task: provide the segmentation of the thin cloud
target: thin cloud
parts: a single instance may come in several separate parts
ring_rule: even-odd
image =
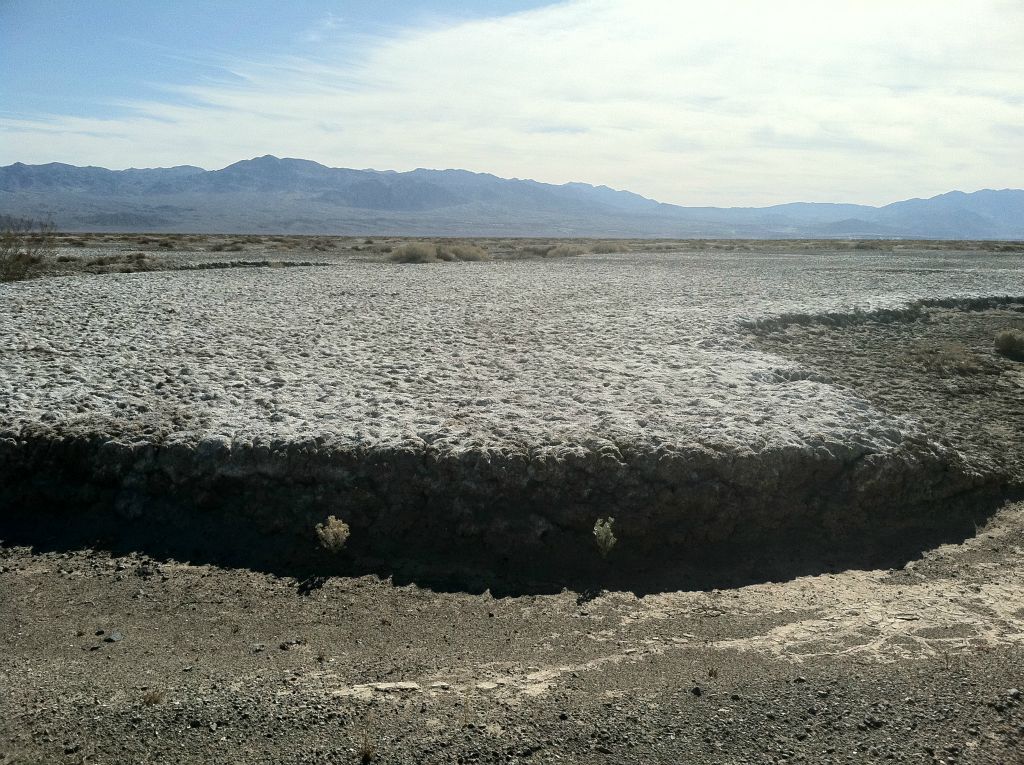
[[[62,115],[4,120],[6,159],[35,162],[57,160],[117,166],[185,163],[214,167],[264,153],[311,158],[329,165],[403,170],[418,167],[455,167],[559,183],[578,180],[634,190],[659,199],[684,204],[751,205],[804,199],[877,203],[960,188],[1019,186],[1024,137],[1005,127],[1024,123],[1024,6],[999,2],[868,2],[845,0],[824,4],[736,0],[715,4],[661,0],[580,0],[509,16],[398,32],[382,38],[353,38],[332,18],[320,26],[316,56],[289,55],[230,65],[236,77],[178,88],[167,101],[128,102],[132,113],[107,121]]]

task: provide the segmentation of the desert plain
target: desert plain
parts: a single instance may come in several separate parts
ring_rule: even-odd
[[[1024,244],[977,242],[476,240],[488,256],[464,262],[393,263],[401,240],[311,237],[63,234],[37,278],[0,285],[0,621],[5,659],[0,669],[0,762],[992,762],[1024,762],[1024,362],[995,349],[996,334],[1024,328]],[[315,530],[332,515],[349,527],[344,547],[325,550]],[[602,549],[594,532],[597,522],[610,522],[615,541]]]

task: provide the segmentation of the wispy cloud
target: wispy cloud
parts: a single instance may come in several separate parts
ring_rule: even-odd
[[[511,16],[399,32],[378,38],[353,38],[333,16],[316,28],[316,52],[230,63],[233,77],[178,88],[166,101],[129,102],[129,116],[106,120],[60,115],[3,119],[0,159],[34,162],[57,160],[114,166],[192,163],[214,168],[241,158],[268,153],[309,158],[337,166],[392,168],[457,167],[554,182],[580,180],[623,187],[667,201],[691,204],[756,204],[803,199],[878,202],[945,191],[952,187],[1021,186],[1024,135],[1006,127],[1024,124],[1024,5],[998,0],[927,2],[923,0],[804,2],[637,0],[578,0]]]

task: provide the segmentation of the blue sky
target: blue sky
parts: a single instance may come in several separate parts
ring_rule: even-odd
[[[130,100],[158,98],[185,101],[166,86],[231,79],[229,67],[246,60],[259,60],[268,55],[300,54],[316,58],[318,45],[329,42],[333,62],[344,62],[346,46],[354,57],[365,38],[383,37],[406,28],[436,27],[493,15],[503,15],[551,4],[521,0],[494,0],[484,3],[457,1],[422,3],[399,1],[350,0],[345,2],[291,0],[0,0],[0,66],[5,107],[0,114],[68,114],[104,118],[125,112],[116,105]]]
[[[265,153],[308,158],[333,166],[405,170],[417,167],[454,167],[558,183],[576,180],[607,185],[682,204],[753,205],[799,200],[879,203],[948,191],[1024,186],[1024,3],[1014,0],[838,0],[815,4],[792,0],[601,0],[457,2],[297,2],[258,0],[0,0],[0,163],[58,161],[116,167],[192,164],[213,168]]]

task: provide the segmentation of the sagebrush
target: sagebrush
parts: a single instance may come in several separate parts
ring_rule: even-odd
[[[350,528],[345,522],[332,515],[327,518],[325,522],[316,525],[315,529],[321,545],[325,549],[331,552],[337,552],[343,549],[350,535]]]
[[[617,539],[613,530],[614,518],[610,517],[606,519],[600,518],[596,521],[593,529],[593,533],[598,550],[602,557],[606,558],[617,543]]]
[[[27,278],[44,257],[53,255],[55,251],[55,229],[52,224],[24,219],[5,217],[0,218],[0,281],[13,281]]]
[[[1024,330],[1016,329],[1008,329],[997,333],[995,340],[995,348],[1001,354],[1010,358],[1019,359],[1024,360]]]
[[[408,242],[397,247],[390,253],[389,260],[396,263],[426,263],[487,260],[490,256],[487,250],[474,243],[443,243],[421,242]]]

